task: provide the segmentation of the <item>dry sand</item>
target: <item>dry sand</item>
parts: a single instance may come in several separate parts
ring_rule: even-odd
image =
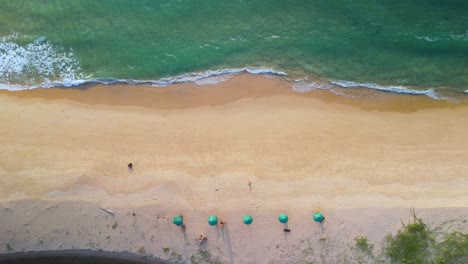
[[[227,262],[240,263],[279,263],[287,257],[291,261],[318,258],[326,254],[341,257],[336,248],[351,241],[355,236],[365,234],[375,243],[410,217],[410,208],[414,208],[433,225],[460,225],[468,219],[468,105],[450,103],[417,96],[395,95],[377,92],[355,99],[340,97],[326,91],[292,92],[290,83],[276,78],[244,74],[217,85],[178,84],[166,87],[154,87],[121,85],[85,87],[81,89],[40,89],[18,92],[0,91],[0,203],[0,242],[5,245],[0,252],[67,249],[71,248],[128,251],[159,256],[166,259],[188,259],[198,250],[194,238],[203,233],[209,237],[204,247]],[[206,220],[211,213],[230,221],[224,231],[208,226]],[[291,234],[285,236],[276,218],[281,211],[289,214]],[[169,222],[175,214],[183,214],[188,227],[185,233]],[[319,207],[324,213],[327,221],[321,225],[312,222],[311,215]],[[255,222],[249,227],[242,225],[243,214],[252,214]],[[126,166],[130,161],[135,167],[131,174]],[[327,243],[319,242],[325,236]]]

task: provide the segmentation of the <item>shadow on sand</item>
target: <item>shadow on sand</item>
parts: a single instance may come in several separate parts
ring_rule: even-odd
[[[45,251],[16,253],[0,255],[0,264],[92,264],[138,264],[142,263],[149,264],[167,264],[168,262],[152,257],[144,257],[127,252],[122,252],[118,253],[102,251],[82,250],[65,250],[61,251]]]

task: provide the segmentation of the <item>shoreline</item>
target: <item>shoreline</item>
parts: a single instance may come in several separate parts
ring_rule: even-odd
[[[319,89],[302,92],[294,91],[294,83],[278,76],[241,73],[218,83],[200,85],[194,82],[186,82],[154,87],[143,84],[86,84],[70,87],[57,87],[15,91],[0,90],[0,95],[4,95],[22,98],[53,100],[67,100],[85,104],[98,105],[130,106],[157,109],[182,109],[205,106],[213,106],[226,104],[239,100],[284,95],[295,97],[315,98],[324,102],[357,107],[365,110],[387,112],[412,112],[432,108],[456,108],[468,106],[468,101],[455,103],[450,101],[433,99],[424,95],[414,94],[403,94],[365,88],[341,89],[342,96],[326,89]],[[248,90],[239,88],[243,83],[251,81],[257,82],[262,79],[260,87],[249,86]]]
[[[452,103],[457,103],[468,104],[468,90],[459,90],[440,87],[436,88],[416,88],[409,86],[382,85],[366,82],[358,82],[342,80],[324,79],[318,76],[308,75],[299,79],[291,79],[287,72],[276,71],[271,68],[259,67],[244,67],[242,68],[229,68],[214,70],[208,70],[200,72],[192,72],[172,77],[165,77],[155,80],[144,80],[105,78],[101,78],[85,80],[77,80],[61,83],[47,83],[29,86],[5,84],[0,84],[0,91],[5,90],[11,92],[27,91],[39,89],[53,89],[57,88],[72,89],[86,89],[97,86],[142,86],[159,88],[162,87],[171,87],[179,85],[199,86],[212,85],[217,85],[230,80],[241,75],[248,75],[259,76],[265,78],[275,78],[281,81],[288,82],[292,90],[299,93],[307,93],[315,91],[327,91],[335,95],[351,98],[360,98],[372,96],[376,93],[409,96],[419,96]]]
[[[313,247],[320,247],[320,238],[327,237],[338,243],[347,243],[357,235],[366,234],[372,242],[379,242],[385,231],[395,230],[402,221],[410,218],[409,208],[422,209],[421,214],[434,224],[448,227],[447,221],[454,219],[462,224],[468,214],[467,168],[468,150],[468,104],[458,104],[422,97],[379,92],[357,99],[338,96],[327,91],[293,92],[289,82],[278,78],[244,74],[214,85],[179,84],[166,87],[150,87],[139,85],[98,85],[84,89],[54,88],[14,92],[0,91],[0,122],[5,125],[0,128],[0,217],[5,221],[0,233],[4,245],[14,240],[14,251],[70,249],[75,248],[138,252],[142,245],[148,254],[169,259],[163,248],[168,247],[184,259],[188,259],[199,250],[193,239],[203,232],[210,237],[205,249],[229,262],[240,263],[279,259],[289,247],[310,239]],[[229,220],[229,234],[207,225],[206,218],[210,213]],[[284,235],[276,218],[281,211],[290,215],[291,236]],[[188,224],[186,236],[169,221],[176,214],[183,214]],[[322,229],[311,221],[311,213],[321,208],[327,220]],[[245,214],[251,214],[255,220],[250,230],[239,219]],[[131,173],[126,165],[131,162],[134,167]],[[9,251],[3,246],[0,253]]]

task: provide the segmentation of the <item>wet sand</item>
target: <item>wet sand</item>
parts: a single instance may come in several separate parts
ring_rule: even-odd
[[[40,89],[18,92],[1,91],[0,136],[0,200],[3,204],[0,217],[6,221],[0,232],[4,244],[15,242],[14,250],[53,250],[72,247],[137,252],[142,244],[146,253],[169,259],[162,247],[175,248],[184,260],[197,250],[192,239],[201,233],[209,234],[207,249],[229,261],[237,263],[264,263],[280,257],[280,248],[314,236],[320,237],[353,236],[364,232],[376,242],[387,232],[399,226],[400,220],[410,217],[409,208],[416,208],[437,224],[449,219],[466,220],[468,213],[468,165],[468,105],[438,101],[419,96],[397,95],[379,92],[360,94],[358,99],[345,98],[326,91],[298,93],[291,90],[291,84],[277,78],[243,74],[223,83],[212,85],[181,84],[164,87],[118,85],[82,87],[78,89]],[[206,219],[210,213],[228,218],[230,237],[206,225]],[[282,228],[275,218],[281,211],[289,214],[293,232],[286,242],[283,232],[271,231]],[[190,224],[185,235],[168,221],[176,214],[183,214]],[[327,222],[319,228],[311,220],[311,213],[319,208],[326,214]],[[254,217],[254,223],[249,230],[241,222],[242,216],[248,213]],[[113,242],[104,238],[109,231],[120,237]],[[86,217],[67,218],[72,213],[90,212]],[[55,218],[40,215],[50,210],[55,211]],[[75,226],[82,226],[86,231],[71,233]],[[67,224],[60,228],[49,227],[54,222]],[[112,229],[114,218],[118,218],[119,228]],[[135,166],[132,173],[126,165],[131,162]],[[23,227],[29,223],[32,227],[26,232]],[[16,230],[21,233],[10,240]],[[0,253],[10,251],[6,246]],[[246,241],[256,244],[254,249]]]

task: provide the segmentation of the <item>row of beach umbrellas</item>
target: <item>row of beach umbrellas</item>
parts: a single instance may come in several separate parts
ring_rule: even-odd
[[[313,217],[312,217],[314,221],[319,223],[323,222],[324,218],[324,217],[322,213],[323,212],[317,211],[313,214]],[[212,226],[214,226],[218,224],[218,217],[214,215],[210,215],[208,218],[208,224]],[[178,215],[173,218],[173,224],[177,225],[178,226],[182,226],[183,224],[183,217],[180,215]],[[278,217],[278,221],[281,223],[285,224],[287,223],[289,219],[287,214],[281,213]],[[243,223],[247,225],[253,224],[252,223],[254,218],[250,215],[245,215],[243,218]]]

